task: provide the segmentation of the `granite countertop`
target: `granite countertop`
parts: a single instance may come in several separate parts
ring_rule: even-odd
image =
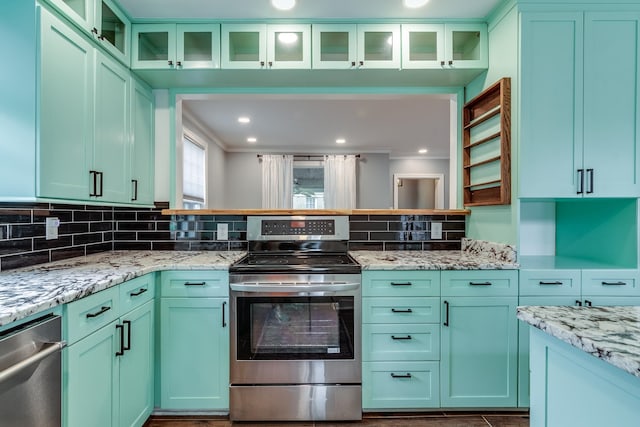
[[[488,269],[518,269],[518,264],[514,261],[502,259],[489,253],[475,253],[467,251],[349,251],[353,258],[361,264],[363,270],[465,270]]]
[[[0,326],[7,324],[44,310],[79,299],[145,274],[163,270],[228,270],[229,266],[244,255],[244,252],[234,251],[227,252],[205,251],[112,251],[24,268],[0,273]]]
[[[640,307],[623,306],[593,307],[558,306],[528,306],[518,308],[517,317],[527,323],[569,344],[609,363],[635,376],[640,378]]]

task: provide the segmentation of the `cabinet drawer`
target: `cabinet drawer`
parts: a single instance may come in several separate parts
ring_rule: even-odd
[[[439,298],[435,297],[389,297],[385,298],[381,297],[365,297],[362,302],[363,322],[368,323],[396,324],[401,323],[439,323],[440,319],[440,307]]]
[[[97,293],[65,305],[65,310],[64,317],[66,328],[66,338],[69,345],[90,334],[118,318],[120,314],[119,305],[119,288],[116,286]]]
[[[426,408],[439,407],[440,403],[439,394],[439,362],[363,362],[363,409],[367,410],[382,409],[395,409]]]
[[[390,361],[413,360],[439,360],[440,352],[440,324],[400,324],[393,325],[371,324],[364,324],[362,332],[363,336],[363,348],[362,352],[364,361]]]
[[[572,295],[579,297],[580,293],[581,275],[579,270],[521,270],[519,273],[519,285],[520,295],[525,296],[547,296],[567,296]]]
[[[119,286],[120,296],[120,310],[122,314],[125,314],[136,308],[153,299],[155,295],[155,276],[154,272],[149,274],[135,278],[124,283]]]
[[[442,281],[442,296],[518,296],[518,270],[470,270],[468,271],[443,271],[441,279]]]
[[[640,296],[639,278],[639,274],[638,270],[582,270],[582,295],[619,296]]]
[[[229,292],[228,285],[228,271],[167,271],[161,273],[161,288],[160,292],[162,297],[227,297]]]
[[[440,295],[440,271],[363,271],[362,276],[362,295],[365,296],[438,296]]]

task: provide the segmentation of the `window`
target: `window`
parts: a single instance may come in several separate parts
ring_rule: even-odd
[[[324,166],[322,161],[294,161],[293,172],[293,209],[324,209]]]
[[[206,151],[204,147],[196,143],[188,137],[184,135],[183,142],[183,209],[202,209],[205,205],[206,180],[205,157]]]

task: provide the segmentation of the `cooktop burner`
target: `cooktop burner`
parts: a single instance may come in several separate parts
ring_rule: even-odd
[[[307,272],[360,273],[360,265],[347,254],[324,254],[320,253],[311,255],[285,254],[252,254],[250,253],[230,267],[230,272],[277,272],[281,273],[291,271],[299,272],[303,271]]]

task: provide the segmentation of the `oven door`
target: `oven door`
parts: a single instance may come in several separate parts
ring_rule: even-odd
[[[339,290],[318,290],[319,285],[313,284],[314,290],[285,289],[280,285],[276,290],[266,286],[253,287],[231,286],[231,384],[292,384],[361,383],[360,331],[361,327],[360,283],[346,290],[338,285]]]

